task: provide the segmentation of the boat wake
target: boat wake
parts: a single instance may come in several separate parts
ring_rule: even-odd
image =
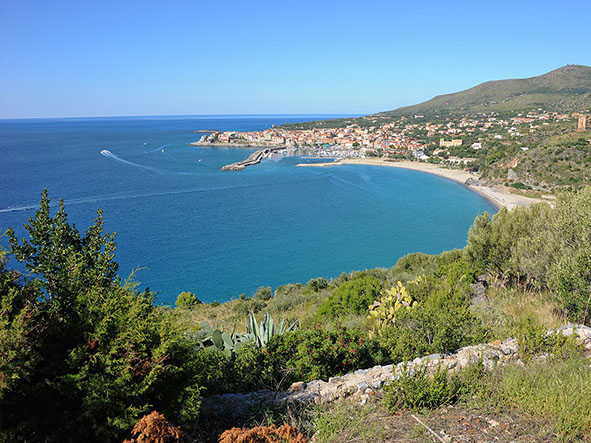
[[[143,193],[134,193],[107,195],[65,200],[65,206],[73,205],[106,202],[110,201],[157,197],[195,193],[216,192],[256,187],[283,186],[287,184],[309,182],[329,179],[334,176],[331,174],[323,174],[309,179],[247,184],[235,186],[225,186],[202,188],[203,187],[167,191]],[[9,213],[13,212],[35,210],[39,208],[39,204],[29,204],[31,205],[16,206],[4,208],[0,208],[0,213]],[[51,204],[52,207],[57,205]]]
[[[136,163],[123,159],[115,154],[108,150],[104,149],[100,153],[104,156],[118,161],[128,165],[136,167],[141,169],[154,171],[160,174],[164,173],[160,170],[149,166],[143,165]]]

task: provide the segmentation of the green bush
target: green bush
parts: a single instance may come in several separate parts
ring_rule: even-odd
[[[200,388],[195,374],[190,369],[197,352],[184,337],[174,315],[154,306],[152,292],[139,293],[129,286],[121,286],[116,270],[114,235],[104,234],[101,213],[94,224],[82,234],[69,223],[61,200],[55,217],[50,216],[49,200],[44,190],[40,208],[26,226],[30,238],[19,241],[11,230],[9,236],[12,253],[35,277],[31,282],[22,282],[8,276],[2,266],[0,337],[2,341],[0,359],[1,380],[8,380],[0,385],[0,441],[61,441],[65,439],[81,441],[107,441],[121,439],[141,416],[156,408],[176,423],[193,421],[199,412]]]
[[[518,207],[511,210],[503,208],[491,218],[487,212],[477,217],[469,231],[468,243],[465,252],[468,262],[479,272],[486,272],[496,276],[513,278],[519,275],[519,269],[514,256],[514,249],[520,239],[531,234],[531,226],[537,213],[535,209]]]
[[[266,365],[270,368],[273,380],[277,382],[284,379],[287,384],[297,381],[310,381],[316,379],[326,380],[332,376],[341,375],[354,370],[388,362],[384,350],[380,348],[376,340],[368,338],[366,334],[360,331],[341,328],[331,331],[318,327],[310,330],[301,330],[274,337],[263,351],[266,357]]]
[[[333,318],[347,314],[367,314],[369,305],[375,300],[379,298],[382,287],[379,278],[366,274],[360,274],[341,284],[335,290],[326,301],[321,304],[318,310],[318,314],[322,317]]]
[[[549,362],[543,361],[532,361],[525,366],[512,365],[491,376],[488,385],[488,393],[485,404],[506,410],[511,410],[544,420],[549,423],[557,441],[588,441],[591,437],[591,373],[588,360],[575,355],[565,359],[556,359]]]
[[[180,308],[190,308],[203,303],[198,299],[194,293],[182,291],[178,296],[174,305]]]
[[[549,332],[545,326],[538,323],[529,315],[521,323],[517,325],[517,341],[521,354],[524,358],[529,359],[543,354],[547,354],[553,357],[563,358],[569,356],[577,354],[581,350],[580,346],[577,342],[575,336],[567,337],[559,331]]]
[[[518,280],[524,277],[528,283],[540,288],[547,288],[551,290],[558,305],[573,321],[582,323],[591,322],[591,185],[576,192],[565,192],[558,196],[553,208],[546,204],[535,204],[528,208],[503,209],[491,218],[486,213],[478,217],[470,229],[468,243],[465,252],[468,262],[479,272],[488,272],[493,275]]]
[[[322,290],[327,288],[329,283],[325,278],[319,277],[321,278],[312,279],[307,283],[307,287],[313,292],[318,292]]]
[[[246,392],[260,389],[268,388],[267,382],[269,378],[267,369],[264,360],[264,354],[253,344],[247,344],[231,355],[228,355],[219,350],[211,349],[200,350],[193,361],[191,369],[202,389],[202,395],[207,396],[232,392]]]
[[[408,281],[414,280],[416,277],[434,272],[437,267],[437,260],[438,256],[419,253],[413,253],[401,257],[395,265],[390,270],[389,281],[394,284],[399,281],[405,283]]]
[[[396,312],[396,322],[377,329],[376,336],[381,346],[389,351],[391,360],[396,362],[410,360],[427,354],[452,352],[461,347],[484,341],[487,336],[478,317],[471,311],[470,294],[470,284],[473,280],[472,270],[462,258],[440,266],[434,275],[422,277],[407,285],[408,294],[419,303],[412,309],[402,309]]]
[[[454,375],[450,375],[446,369],[437,368],[435,373],[431,378],[428,374],[426,365],[411,371],[405,367],[400,377],[392,381],[385,386],[384,393],[384,400],[388,408],[392,411],[403,409],[429,409],[441,406],[455,403],[461,396],[463,389],[462,383],[458,377]]]
[[[266,301],[270,300],[273,295],[271,287],[266,287],[262,286],[258,288],[257,287],[256,293],[255,291],[254,298],[255,300]]]

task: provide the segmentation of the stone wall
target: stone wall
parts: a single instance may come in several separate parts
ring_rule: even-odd
[[[409,372],[425,365],[431,374],[438,367],[447,368],[452,372],[456,372],[482,360],[485,369],[490,370],[500,365],[519,360],[519,350],[515,339],[510,338],[504,341],[500,341],[461,348],[451,355],[434,354],[396,365],[378,366],[367,369],[361,369],[345,375],[331,378],[327,381],[315,380],[308,383],[300,382],[294,383],[287,392],[280,392],[265,390],[242,394],[227,394],[208,397],[203,399],[202,410],[204,414],[225,414],[238,415],[248,409],[285,402],[314,403],[316,404],[333,401],[340,398],[352,397],[364,403],[371,397],[380,394],[384,384],[400,376],[405,367]],[[579,340],[587,351],[591,352],[591,328],[583,325],[574,325],[570,323],[557,329],[566,336],[577,334]]]

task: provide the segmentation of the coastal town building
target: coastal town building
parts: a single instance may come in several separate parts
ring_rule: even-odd
[[[525,136],[536,133],[551,123],[576,120],[579,127],[586,128],[586,117],[581,114],[564,114],[539,109],[526,112],[516,113],[512,115],[503,115],[493,112],[453,117],[441,116],[429,122],[423,115],[397,117],[373,116],[360,117],[341,127],[326,127],[303,124],[306,128],[280,126],[260,131],[241,132],[237,131],[213,131],[204,135],[194,145],[206,145],[223,144],[261,148],[271,148],[273,152],[299,152],[303,149],[310,155],[319,157],[344,158],[348,157],[359,158],[374,156],[378,157],[409,158],[433,161],[454,162],[453,156],[465,157],[467,153],[463,148],[464,144],[476,151],[485,151],[496,144],[521,143]]]
[[[461,146],[463,142],[463,140],[459,139],[457,139],[449,141],[445,141],[444,139],[440,139],[439,144],[440,147],[447,147],[445,148],[457,147]]]

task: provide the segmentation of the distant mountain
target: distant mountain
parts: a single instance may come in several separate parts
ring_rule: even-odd
[[[539,76],[523,79],[512,79],[486,82],[467,90],[451,94],[442,95],[420,104],[402,107],[392,111],[383,112],[373,115],[384,116],[396,116],[420,114],[465,113],[496,111],[511,111],[522,110],[538,106],[564,111],[586,110],[591,109],[591,67],[579,65],[568,65]]]

